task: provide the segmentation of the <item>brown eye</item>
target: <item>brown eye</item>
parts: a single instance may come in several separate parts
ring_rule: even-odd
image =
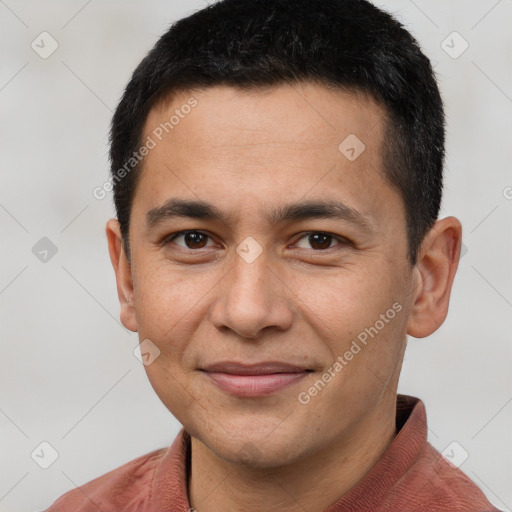
[[[207,247],[207,244],[210,237],[204,233],[197,231],[184,231],[176,234],[169,238],[169,241],[173,241],[177,245],[184,248],[193,250],[196,249],[201,249]],[[175,241],[182,238],[185,245],[183,245]]]
[[[312,232],[305,235],[299,240],[298,245],[300,248],[307,249],[312,249],[318,251],[324,250],[328,249],[337,245],[344,245],[344,241],[342,238],[323,232]],[[337,241],[339,243],[331,245],[333,241]]]
[[[308,240],[311,245],[313,249],[327,249],[330,245],[332,241],[332,236],[328,235],[324,233],[318,233],[309,235]]]

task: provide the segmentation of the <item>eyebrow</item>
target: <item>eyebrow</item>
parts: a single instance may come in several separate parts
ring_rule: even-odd
[[[343,220],[353,224],[370,233],[374,233],[375,229],[374,224],[367,216],[340,201],[328,200],[329,201],[312,200],[281,206],[266,214],[266,219],[274,225],[287,222],[320,218],[331,218]],[[176,198],[171,198],[162,205],[146,212],[146,223],[148,228],[152,228],[165,221],[175,218],[187,218],[219,221],[225,224],[230,224],[235,220],[235,216],[227,214],[208,202],[199,200],[187,200]]]

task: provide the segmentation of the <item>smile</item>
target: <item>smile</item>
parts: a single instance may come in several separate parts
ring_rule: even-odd
[[[223,390],[235,395],[242,397],[254,397],[267,395],[298,382],[308,375],[309,371],[300,371],[302,372],[268,374],[260,375],[242,375],[214,372],[206,372],[207,377],[209,377],[213,383]]]

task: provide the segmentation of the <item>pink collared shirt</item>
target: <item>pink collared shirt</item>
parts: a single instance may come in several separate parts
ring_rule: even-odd
[[[415,397],[398,394],[396,420],[398,433],[384,454],[361,481],[324,512],[499,512],[486,498],[480,489],[459,469],[447,461],[427,441],[427,429],[426,412],[423,402]],[[183,428],[170,447],[157,450],[133,460],[63,495],[46,512],[189,512],[190,508],[187,492],[187,477],[190,460],[190,436]]]

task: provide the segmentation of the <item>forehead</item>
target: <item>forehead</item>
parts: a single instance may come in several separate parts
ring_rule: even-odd
[[[194,119],[194,138],[186,141],[191,144],[194,139],[204,142],[229,143],[236,130],[238,139],[245,138],[249,143],[256,135],[262,143],[265,138],[290,142],[295,137],[297,145],[307,143],[324,145],[345,135],[358,133],[361,139],[380,138],[385,118],[385,108],[370,95],[354,90],[329,88],[325,85],[307,82],[293,84],[281,84],[273,86],[255,87],[245,89],[224,85],[186,91],[178,90],[156,102],[148,114],[143,133],[149,135],[160,127],[166,132],[161,135],[172,135],[174,139],[189,137],[190,133],[187,129],[191,122],[183,123],[187,116]],[[211,127],[224,127],[222,131],[212,131]],[[161,125],[170,121],[171,126],[167,125],[168,131]],[[286,132],[281,131],[283,127],[288,128]],[[178,124],[184,125],[178,130]],[[194,102],[194,107],[189,107]]]
[[[217,86],[195,91],[179,91],[159,102],[152,108],[145,123],[143,140],[152,139],[156,145],[145,158],[134,204],[139,200],[147,210],[156,208],[174,195],[189,196],[216,203],[216,199],[235,211],[248,202],[274,205],[303,197],[312,198],[331,194],[326,199],[346,199],[346,203],[374,217],[380,217],[390,199],[397,203],[396,208],[401,209],[401,200],[383,177],[381,151],[385,118],[384,109],[368,95],[340,90],[333,91],[319,84],[302,83],[247,90],[224,86]]]

